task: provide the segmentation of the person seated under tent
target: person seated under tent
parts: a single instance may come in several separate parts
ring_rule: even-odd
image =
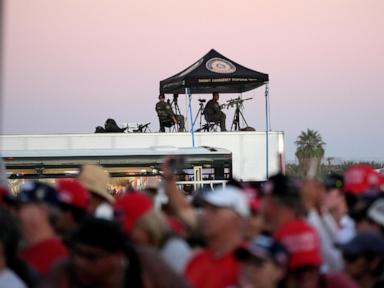
[[[177,131],[182,132],[185,130],[184,125],[184,117],[181,115],[175,115],[173,111],[172,107],[169,101],[165,101],[165,97],[164,93],[159,95],[159,100],[156,105],[155,109],[159,118],[160,130],[160,132],[165,132],[165,127],[169,128],[174,126],[175,125],[179,126],[178,127]]]
[[[208,101],[204,109],[203,113],[207,122],[214,122],[220,125],[220,129],[223,133],[223,131],[227,131],[226,126],[226,115],[225,113],[221,111],[221,107],[219,103],[218,104],[219,97],[219,93],[215,92],[214,92],[211,100]]]

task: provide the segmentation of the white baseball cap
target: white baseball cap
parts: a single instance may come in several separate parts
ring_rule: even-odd
[[[377,223],[382,226],[384,226],[384,199],[377,199],[368,210],[368,217]]]
[[[245,193],[243,193],[241,189],[232,186],[228,186],[224,188],[219,188],[208,192],[203,195],[202,200],[207,203],[214,206],[223,208],[227,208],[231,209],[242,217],[246,218],[250,216],[250,210],[247,197],[246,197]]]

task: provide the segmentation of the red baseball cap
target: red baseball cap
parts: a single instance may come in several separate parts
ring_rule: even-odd
[[[67,179],[63,180],[59,180],[57,183],[58,196],[60,203],[62,203],[85,210],[87,209],[89,200],[89,196],[88,192],[78,180],[72,179],[70,180]]]
[[[292,270],[308,266],[320,266],[322,262],[320,240],[316,231],[304,220],[294,220],[284,225],[275,233],[274,238],[278,241],[283,244],[283,245],[289,253],[288,268]]]
[[[359,194],[364,192],[371,188],[379,188],[380,184],[380,177],[379,173],[374,170],[370,165],[364,164],[359,164],[357,165],[350,166],[347,170],[344,175],[344,191]]]
[[[130,192],[125,194],[119,198],[117,198],[114,204],[115,217],[117,221],[121,223],[124,232],[128,234],[132,229],[137,220],[144,214],[152,209],[153,205],[152,199],[146,195],[142,193],[136,192]]]
[[[383,191],[384,189],[384,174],[379,174],[380,176],[380,187]]]

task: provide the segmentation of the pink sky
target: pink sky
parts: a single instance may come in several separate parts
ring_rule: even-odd
[[[152,122],[152,131],[157,131],[158,123],[154,108],[157,99],[159,81],[180,71],[213,48],[237,62],[270,75],[272,129],[286,131],[287,159],[293,159],[294,147],[293,143],[300,131],[309,128],[319,130],[327,144],[325,156],[384,160],[383,112],[384,102],[384,0],[322,0],[260,1],[256,0],[218,1],[197,0],[193,1],[167,0],[160,1],[96,0],[8,0],[5,7],[4,76],[4,95],[2,113],[4,134],[70,133],[93,132],[95,126],[102,124],[108,116],[114,118],[119,122]],[[264,127],[263,88],[244,95],[255,99],[247,102],[245,114],[249,124],[261,131]],[[222,102],[237,95],[222,95]],[[227,127],[231,124],[232,116],[228,110]]]

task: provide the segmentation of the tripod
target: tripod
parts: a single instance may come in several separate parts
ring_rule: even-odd
[[[150,122],[149,122],[145,124],[142,124],[138,125],[137,129],[133,130],[133,132],[140,133],[144,133],[148,131],[151,132],[150,128],[149,127]]]
[[[174,109],[175,116],[176,115],[181,115],[180,109],[178,103],[178,96],[179,95],[175,94],[173,95],[173,99],[171,103],[170,102],[172,109]]]
[[[197,113],[193,122],[193,128],[196,122],[198,117],[199,117],[199,128],[197,132],[201,131],[202,125],[202,120],[204,108],[203,109],[204,105],[205,99],[201,99],[197,100],[201,103],[199,103],[199,109]]]
[[[176,127],[178,132],[185,132],[184,119],[184,118],[181,113],[178,103],[178,94],[173,94],[173,99],[171,103],[169,99],[167,100],[171,107],[173,112],[174,112],[174,116],[176,119],[177,123]]]
[[[253,98],[243,99],[237,98],[232,100],[226,101],[229,102],[227,105],[235,105],[236,107],[234,114],[232,123],[231,127],[231,131],[239,131],[240,129],[240,122],[241,118],[242,120],[248,128],[248,125],[246,120],[242,112],[243,104],[244,101],[252,99]]]

